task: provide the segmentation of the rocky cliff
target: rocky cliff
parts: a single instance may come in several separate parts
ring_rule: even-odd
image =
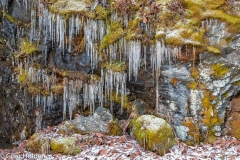
[[[239,56],[240,38],[239,30],[240,22],[238,1],[212,0],[201,1],[187,0],[154,0],[150,1],[142,0],[52,0],[1,0],[0,34],[0,83],[1,95],[0,146],[4,147],[20,139],[21,132],[25,127],[29,136],[43,127],[58,124],[67,119],[73,119],[75,114],[86,115],[91,115],[98,105],[109,108],[117,119],[127,119],[134,109],[140,114],[152,114],[166,119],[172,126],[178,138],[190,144],[198,143],[203,141],[212,142],[218,137],[226,133],[235,136],[239,135],[239,130],[235,131],[233,125],[230,129],[229,124],[233,124],[229,118],[235,112],[236,124],[240,121],[239,110],[231,111],[233,97],[238,97],[240,88]]]

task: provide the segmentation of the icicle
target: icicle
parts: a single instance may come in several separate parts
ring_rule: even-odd
[[[72,119],[72,115],[74,108],[75,110],[76,104],[76,86],[74,84],[73,80],[70,80],[69,83],[69,116],[71,121]]]
[[[69,79],[65,78],[63,80],[63,87],[64,85],[63,92],[63,120],[67,119],[66,118],[66,109],[67,105],[68,91],[68,80]]]
[[[47,98],[44,94],[43,99],[43,112],[46,113],[46,108],[47,102]]]
[[[135,78],[135,82],[137,80],[138,72],[140,65],[141,48],[141,42],[137,40],[133,40],[135,41],[130,41],[128,45],[128,49],[129,53],[128,57],[129,59],[129,80],[131,80],[131,76],[133,76]]]
[[[36,12],[33,8],[31,11],[31,25],[30,38],[30,42],[32,42],[36,33],[36,13],[34,12]]]
[[[85,47],[87,55],[90,56],[91,62],[91,68],[94,69],[97,67],[98,59],[98,48],[97,50],[98,42],[100,42],[102,40],[105,34],[104,26],[104,22],[101,20],[95,20],[87,19],[84,25],[84,29],[85,43]]]
[[[38,108],[35,110],[36,122],[36,127],[35,132],[38,132],[41,128],[42,118],[42,114],[40,108]]]
[[[75,19],[73,14],[72,16],[69,20],[69,48],[68,49],[71,53],[71,45],[74,32],[74,28],[75,24],[74,25]]]

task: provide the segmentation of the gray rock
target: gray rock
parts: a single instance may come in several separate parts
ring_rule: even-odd
[[[187,68],[183,66],[183,67],[179,69],[177,68],[173,68],[168,70],[162,71],[162,75],[165,77],[168,77],[169,79],[176,78],[181,81],[192,81],[192,78],[190,77],[190,73],[187,69]]]
[[[83,133],[81,134],[92,132],[97,132],[105,134],[109,134],[112,135],[111,127],[116,127],[115,129],[120,131],[121,129],[119,125],[115,120],[114,122],[113,116],[110,111],[110,110],[107,109],[102,107],[98,107],[95,112],[92,116],[85,117],[80,115],[75,119],[74,120],[65,122],[65,124],[61,126],[60,132],[66,134],[71,135],[75,133]]]
[[[179,137],[182,141],[186,141],[188,136],[189,128],[185,126],[176,126],[175,128],[178,139]]]

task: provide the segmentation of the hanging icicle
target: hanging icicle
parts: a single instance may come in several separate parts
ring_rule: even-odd
[[[67,106],[68,94],[68,80],[69,79],[65,78],[63,80],[63,87],[64,85],[63,90],[63,120],[67,119],[66,118],[66,110]]]
[[[138,40],[133,40],[128,43],[128,50],[129,54],[128,52],[129,66],[129,80],[131,80],[132,75],[135,79],[136,82],[137,80],[138,72],[140,67],[140,63],[141,49],[141,42]]]

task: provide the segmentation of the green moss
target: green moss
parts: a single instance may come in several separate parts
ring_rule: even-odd
[[[221,54],[221,53],[220,49],[216,48],[212,46],[208,46],[207,48],[208,52],[210,52],[216,54]]]
[[[236,25],[240,25],[240,17],[231,15],[229,15],[222,10],[207,10],[207,11],[203,13],[203,17],[206,19],[207,18],[213,18],[220,19],[227,22],[229,24]]]
[[[155,39],[160,40],[164,39],[166,35],[166,32],[164,30],[160,30],[156,32]]]
[[[24,39],[20,39],[20,48],[21,52],[22,52],[26,54],[31,54],[37,51],[38,49],[35,44],[30,42],[30,41]]]
[[[95,19],[106,19],[109,14],[109,11],[101,6],[98,5],[95,9],[94,11],[95,13]]]
[[[173,134],[172,129],[169,124],[166,123],[162,124],[160,128],[158,129],[157,130],[152,128],[153,129],[148,128],[150,124],[148,126],[144,126],[144,122],[140,120],[139,120],[142,116],[132,120],[131,125],[131,126],[133,129],[133,134],[136,139],[139,143],[140,145],[152,151],[156,152],[160,155],[164,155],[174,144],[175,146],[175,142]],[[152,116],[151,116],[152,121],[153,120],[158,117]]]
[[[46,143],[50,143],[49,142],[48,138],[45,137],[38,133],[34,133],[36,134],[33,134],[29,140],[27,141],[26,146],[27,150],[33,153],[40,153],[45,154],[47,153],[41,153],[44,151],[42,150],[43,148],[46,144]]]
[[[220,63],[216,63],[218,64],[215,64],[211,67],[213,72],[212,75],[216,77],[220,78],[227,74],[229,70],[228,68],[223,66],[224,65]]]
[[[28,75],[26,72],[25,74],[23,70],[22,74],[19,74],[18,77],[18,82],[21,83],[27,83],[28,79]]]
[[[101,77],[95,74],[92,74],[91,76],[91,80],[96,81],[100,81],[101,79]]]
[[[109,132],[108,134],[112,136],[118,136],[122,134],[122,129],[117,121],[116,120],[108,124],[108,128]]]
[[[56,139],[51,139],[50,144],[51,149],[56,153],[67,154],[76,155],[81,152],[81,150],[76,144],[77,138],[75,137],[60,137]]]
[[[137,17],[133,20],[128,22],[128,26],[127,31],[126,40],[130,40],[138,38],[136,37],[139,33],[137,32],[140,32],[138,26],[141,20],[141,18]]]
[[[115,102],[116,103],[121,104],[121,96],[119,93],[117,96],[115,91],[112,92],[112,97],[111,95],[112,99],[109,99]],[[126,96],[125,94],[124,98],[123,102],[124,100],[123,108],[127,108],[131,106],[132,106],[132,104],[128,99],[127,94]]]
[[[126,62],[122,61],[123,62],[118,62],[110,64],[106,63],[104,66],[105,67],[108,69],[110,69],[114,71],[115,72],[123,72],[127,70],[127,66]]]
[[[124,36],[124,31],[120,22],[118,21],[116,21],[112,23],[110,27],[109,33],[106,35],[105,36],[103,39],[101,46],[101,48],[104,48],[113,43],[117,41],[123,36]]]

